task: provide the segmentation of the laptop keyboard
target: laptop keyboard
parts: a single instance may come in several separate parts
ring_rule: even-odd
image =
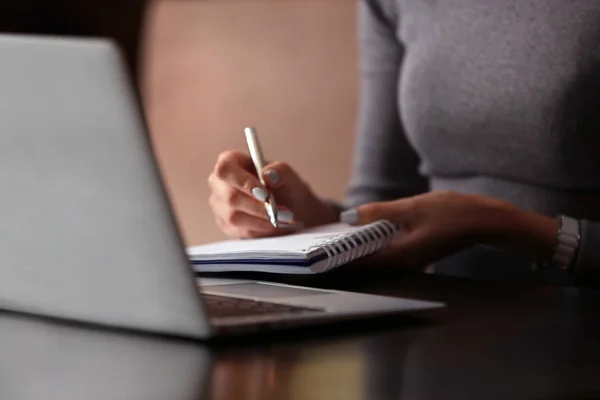
[[[322,312],[324,309],[293,306],[236,298],[229,297],[210,294],[202,293],[205,307],[209,316],[214,318],[231,317],[241,317],[280,314],[295,314],[311,312]]]

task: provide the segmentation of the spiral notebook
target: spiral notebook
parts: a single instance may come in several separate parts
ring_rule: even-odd
[[[266,238],[229,240],[197,246],[188,247],[187,252],[195,270],[199,272],[230,272],[235,271],[304,274],[323,273],[375,252],[387,246],[397,231],[397,227],[389,221],[381,220],[362,226],[356,227],[341,223],[326,225],[282,236]]]

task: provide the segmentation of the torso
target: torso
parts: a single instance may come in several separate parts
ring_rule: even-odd
[[[396,15],[397,35],[406,49],[399,82],[399,106],[408,138],[421,157],[421,171],[432,178],[489,176],[493,178],[558,190],[583,190],[600,194],[600,2],[585,0],[513,0],[491,1],[457,0],[394,0],[386,6]]]
[[[398,105],[405,134],[420,158],[420,172],[429,178],[433,190],[442,189],[476,193],[504,199],[516,205],[549,215],[561,213],[581,218],[600,220],[600,70],[600,2],[592,0],[438,0],[377,0],[395,23],[397,37],[405,51],[398,83]],[[488,248],[478,248],[455,255],[435,265],[438,272],[479,277],[536,280],[528,261],[509,254],[500,254]],[[553,281],[565,281],[566,277],[552,277]]]

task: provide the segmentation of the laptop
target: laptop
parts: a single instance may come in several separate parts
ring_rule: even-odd
[[[249,280],[200,279],[193,273],[179,228],[153,152],[151,141],[137,94],[128,75],[119,47],[109,39],[9,35],[0,35],[0,222],[0,309],[145,332],[201,339],[301,326],[443,307],[442,303],[309,288]]]

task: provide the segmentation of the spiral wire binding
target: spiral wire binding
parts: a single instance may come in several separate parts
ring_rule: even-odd
[[[396,225],[386,220],[380,220],[357,228],[345,234],[336,236],[320,243],[314,245],[307,249],[308,251],[321,249],[325,251],[328,257],[328,261],[323,271],[325,272],[345,264],[362,257],[373,253],[388,245],[392,239],[393,235],[398,229]]]

